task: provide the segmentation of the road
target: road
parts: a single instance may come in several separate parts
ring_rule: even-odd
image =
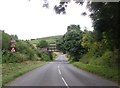
[[[113,86],[117,86],[117,84],[107,80],[95,75],[79,69],[75,67],[67,62],[67,58],[63,55],[59,55],[56,60],[48,64],[38,68],[32,71],[27,73],[20,77],[19,77],[13,81],[6,85],[9,86],[65,86],[67,88],[71,88],[71,86]],[[114,87],[110,87],[112,88]]]

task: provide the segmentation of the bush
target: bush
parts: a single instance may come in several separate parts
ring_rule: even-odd
[[[89,52],[83,55],[83,56],[79,61],[86,64],[90,63],[91,60],[95,58],[94,53],[91,51],[89,51]]]
[[[46,61],[52,61],[53,59],[53,57],[52,53],[48,52],[40,51],[42,50],[37,50],[37,53],[38,57],[42,58],[39,60]]]
[[[50,58],[48,54],[44,53],[42,53],[41,58],[45,61],[50,61]]]
[[[40,61],[40,58],[35,54],[34,53],[34,58],[32,60],[36,61]]]
[[[53,52],[51,54],[53,59],[55,59],[57,56],[57,54]]]
[[[86,64],[90,64],[102,66],[111,67],[117,67],[118,66],[117,57],[116,59],[117,54],[114,55],[114,52],[109,50],[105,50],[104,53],[101,54],[101,56],[96,56],[96,54],[94,54],[94,51],[90,50],[87,54],[83,55],[83,56],[79,61]],[[98,51],[98,53],[99,53],[99,52]]]
[[[53,59],[53,57],[51,53],[49,52],[45,52],[38,50],[35,49],[34,46],[27,41],[24,41],[18,40],[16,44],[16,52],[12,53],[7,50],[4,52],[2,60],[3,63],[18,63],[28,60],[39,60],[48,61],[52,61]]]
[[[113,62],[113,52],[111,51],[105,51],[107,52],[103,53],[101,57],[96,57],[93,59],[92,57],[91,60],[88,62],[91,64],[97,65],[101,66],[112,67],[114,63]]]
[[[41,58],[42,51],[38,50],[37,49],[36,54],[37,56]]]
[[[18,52],[14,53],[10,53],[3,55],[2,60],[3,63],[17,63],[22,62],[26,60],[27,60],[28,56],[24,54],[22,54]]]
[[[32,45],[27,42],[23,41],[18,41],[16,47],[18,52],[23,53],[21,54],[26,54],[27,55],[29,60],[33,60],[34,58],[35,50],[32,46]]]

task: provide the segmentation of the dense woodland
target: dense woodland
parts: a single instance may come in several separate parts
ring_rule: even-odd
[[[80,61],[87,64],[94,64],[104,66],[114,67],[118,67],[120,60],[120,40],[119,36],[120,32],[119,27],[120,29],[120,24],[119,19],[120,19],[119,15],[120,7],[120,2],[116,2],[112,3],[108,2],[109,3],[103,2],[88,2],[87,4],[87,8],[91,11],[91,15],[90,16],[93,22],[94,31],[87,31],[90,29],[84,29],[84,31],[81,31],[81,29],[79,25],[72,25],[68,26],[67,31],[60,40],[57,41],[57,47],[65,53],[65,52],[69,55],[70,61]],[[86,13],[87,14],[82,14],[84,15],[88,14]]]

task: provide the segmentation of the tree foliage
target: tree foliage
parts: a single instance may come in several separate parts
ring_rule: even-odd
[[[47,48],[48,46],[48,42],[46,40],[43,40],[39,41],[39,43],[37,45],[38,48]]]
[[[93,42],[94,40],[95,42],[93,32],[85,30],[84,31],[82,37],[82,41],[81,45],[87,50],[88,50],[93,47],[90,46],[94,43]]]
[[[84,49],[81,44],[82,40],[81,42],[82,38],[82,34],[84,33],[80,30],[80,26],[78,25],[72,25],[68,26],[66,34],[64,34],[64,36],[59,40],[57,44],[58,48],[62,48],[60,49],[63,50],[64,52],[64,50],[73,57],[75,57],[73,59],[74,61],[78,61],[83,53],[84,53]]]
[[[110,41],[108,42],[110,42],[112,46],[111,47],[113,48],[120,49],[120,43],[119,45],[120,41],[119,34],[120,32],[119,27],[120,29],[120,24],[119,19],[120,19],[119,15],[120,15],[119,13],[120,9],[120,2],[111,2],[113,3],[107,2],[91,2],[93,3],[88,3],[88,7],[92,13],[91,15],[90,15],[93,21],[93,26],[97,35],[97,39],[98,41],[102,39],[103,39],[103,33],[105,37],[106,35],[106,39]]]
[[[54,10],[56,14],[62,14],[60,13],[65,14],[66,14],[66,10],[68,6],[68,4],[72,1],[70,0],[60,0],[59,3],[59,4],[54,6]],[[83,5],[83,0],[74,0],[74,1],[76,4]],[[84,15],[86,14],[85,12]]]
[[[2,32],[2,50],[9,50],[10,46],[11,36],[3,31]]]
[[[59,5],[55,5],[54,8],[54,9],[57,15],[58,14],[62,14],[60,13],[65,14],[66,14],[66,9],[68,4],[70,0],[65,0],[67,1],[61,1],[60,0]]]
[[[30,60],[34,59],[35,49],[31,47],[34,45],[32,45],[28,42],[22,41],[18,41],[16,45],[17,51],[19,52],[27,55],[29,60]]]
[[[64,44],[63,37],[58,40],[56,40],[56,45],[57,49],[65,53]]]
[[[12,39],[17,40],[18,40],[18,36],[16,35],[11,35]]]

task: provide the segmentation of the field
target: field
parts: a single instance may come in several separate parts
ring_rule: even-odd
[[[31,39],[30,43],[35,44],[42,40],[46,40],[49,44],[55,44],[56,40],[60,39],[62,36],[63,35],[59,35],[57,36],[53,36],[41,38],[33,39]]]

